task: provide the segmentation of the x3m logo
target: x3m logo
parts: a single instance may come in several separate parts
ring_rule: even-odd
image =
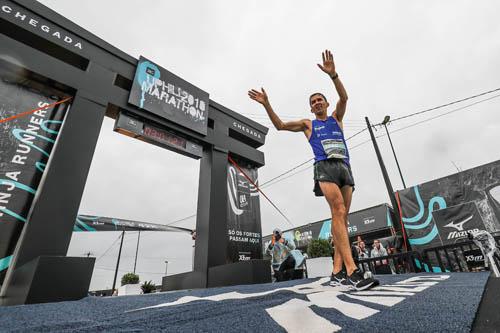
[[[342,300],[347,298],[384,306],[391,307],[420,292],[449,278],[449,275],[429,275],[425,276],[417,276],[389,285],[382,285],[367,291],[347,291],[345,287],[332,287],[328,285],[330,279],[326,277],[313,282],[261,292],[244,294],[237,292],[231,292],[205,297],[188,296],[182,297],[175,301],[133,310],[126,312],[131,312],[168,307],[172,307],[197,301],[212,301],[219,302],[227,300],[247,299],[257,297],[264,296],[282,291],[290,291],[300,295],[306,295],[307,300],[293,298],[280,305],[265,309],[272,319],[288,332],[336,332],[342,329],[340,326],[322,317],[312,310],[310,306],[316,306],[325,309],[331,309],[340,312],[344,315],[357,320],[362,320],[376,314],[379,310],[357,303],[353,303]]]

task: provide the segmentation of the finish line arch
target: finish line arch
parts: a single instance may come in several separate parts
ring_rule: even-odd
[[[200,160],[200,169],[196,228],[197,234],[193,272],[163,278],[163,289],[168,290],[266,282],[270,281],[269,266],[260,253],[261,234],[259,198],[227,160],[231,156],[256,182],[258,168],[264,165],[264,154],[257,149],[265,143],[267,128],[209,99],[208,94],[146,58],[136,59],[119,50],[39,3],[27,0],[1,0],[0,5],[0,75],[4,83],[20,91],[33,90],[56,101],[71,97],[61,114],[57,130],[46,125],[47,133],[56,132],[47,163],[36,162],[37,170],[41,172],[27,211],[20,222],[12,218],[11,226],[23,223],[0,234],[0,243],[9,245],[0,248],[0,258],[5,276],[0,295],[1,304],[8,305],[76,299],[86,296],[94,263],[94,258],[70,258],[66,256],[75,220],[102,122],[105,116],[115,119],[115,131]],[[230,237],[232,232],[237,236],[247,236],[256,247],[256,251],[235,256],[244,237]],[[14,115],[27,111],[24,104],[12,99]],[[254,225],[246,231],[244,213]],[[2,160],[11,161],[11,156],[2,156]]]

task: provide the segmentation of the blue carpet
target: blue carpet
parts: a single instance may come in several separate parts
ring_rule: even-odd
[[[479,304],[489,273],[447,273],[443,274],[416,274],[379,276],[382,285],[370,291],[364,292],[347,291],[342,287],[329,287],[326,279],[309,279],[270,284],[239,286],[152,294],[148,295],[115,297],[88,297],[79,301],[7,307],[0,307],[0,332],[7,332],[178,332],[330,332],[336,331],[349,332],[469,332]]]

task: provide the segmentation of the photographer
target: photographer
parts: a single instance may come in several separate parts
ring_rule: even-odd
[[[292,275],[289,271],[295,269],[295,260],[290,252],[295,249],[295,245],[282,237],[282,231],[279,229],[275,229],[273,232],[272,239],[266,250],[272,257],[272,265],[277,282],[290,279]]]

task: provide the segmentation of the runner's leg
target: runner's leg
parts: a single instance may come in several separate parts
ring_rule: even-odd
[[[341,191],[344,202],[345,210],[345,228],[347,233],[348,233],[348,229],[347,217],[349,213],[350,208],[352,199],[352,187],[348,185],[344,186],[339,190]],[[343,261],[339,251],[335,251],[334,257],[334,261],[333,272],[335,274],[339,272],[342,268]],[[332,232],[332,236],[333,238],[333,234]]]
[[[340,254],[342,261],[346,266],[347,274],[350,275],[356,268],[353,260],[348,238],[347,227],[346,229],[347,221],[346,223],[347,212],[341,190],[335,183],[327,182],[319,182],[322,191],[330,207],[332,218],[332,222],[331,231],[333,240],[335,247],[335,252]],[[338,265],[335,265],[334,269],[338,269]]]

